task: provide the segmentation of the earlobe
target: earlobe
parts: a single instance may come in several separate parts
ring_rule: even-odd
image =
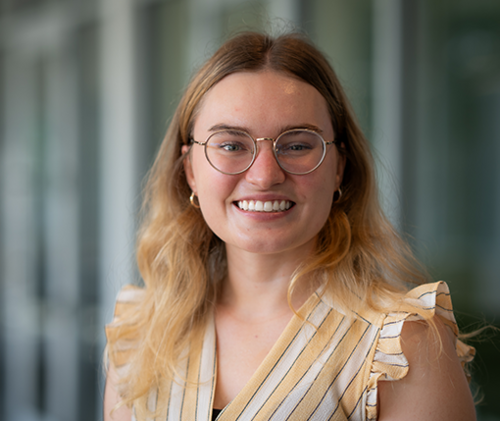
[[[182,153],[184,156],[183,164],[186,177],[186,179],[191,189],[195,194],[196,192],[196,184],[195,179],[192,168],[192,162],[190,152],[190,147],[186,145],[185,145],[183,146],[182,147]]]

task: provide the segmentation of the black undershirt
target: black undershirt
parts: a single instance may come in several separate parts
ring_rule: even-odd
[[[212,421],[216,421],[215,420],[222,410],[220,409],[213,409],[212,416]]]

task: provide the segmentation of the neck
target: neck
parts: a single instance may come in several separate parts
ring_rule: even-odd
[[[293,274],[299,266],[312,251],[310,246],[308,250],[303,249],[279,254],[262,254],[252,253],[232,247],[227,247],[228,271],[228,276],[223,285],[219,304],[234,313],[236,317],[240,317],[249,320],[267,319],[286,314],[290,314],[291,310],[288,303],[288,291]],[[292,296],[292,305],[294,309],[298,309],[315,289],[306,282],[302,282]]]

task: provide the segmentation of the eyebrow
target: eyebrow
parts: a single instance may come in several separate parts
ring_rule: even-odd
[[[280,134],[286,131],[304,129],[313,131],[322,135],[323,131],[317,125],[307,124],[292,125],[282,126],[279,132]],[[241,126],[236,126],[224,124],[216,124],[209,129],[210,132],[213,132],[223,130],[233,130],[242,131],[250,134],[250,130],[248,128]]]

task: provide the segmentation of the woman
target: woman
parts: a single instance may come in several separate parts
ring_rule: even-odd
[[[383,215],[378,204],[371,154],[336,76],[322,54],[298,35],[284,35],[275,39],[258,33],[245,33],[225,43],[197,73],[182,98],[153,167],[145,195],[145,217],[138,244],[138,263],[146,288],[125,288],[118,297],[114,322],[107,327],[109,370],[105,400],[105,420],[142,420],[267,420],[302,419],[365,420],[475,420],[473,403],[461,363],[471,359],[472,350],[456,339],[457,332],[447,288],[443,283],[428,284],[410,252]],[[408,292],[410,283],[423,284]]]

